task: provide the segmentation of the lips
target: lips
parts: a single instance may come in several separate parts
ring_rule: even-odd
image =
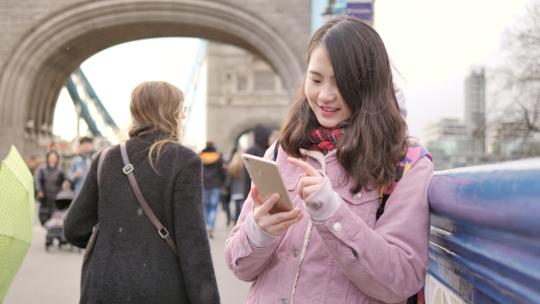
[[[327,106],[319,106],[319,107],[323,112],[334,113],[332,112],[336,112],[340,109],[339,108]]]

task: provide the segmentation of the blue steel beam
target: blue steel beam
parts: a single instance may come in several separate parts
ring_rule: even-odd
[[[467,303],[540,303],[540,158],[489,165],[464,168],[437,172],[430,184],[429,199],[432,215],[430,245],[429,270],[430,274],[461,296]]]
[[[192,97],[187,107],[186,116],[184,120],[183,127],[183,134],[185,134],[189,123],[192,111],[196,97],[198,88],[199,79],[202,67],[207,56],[208,44],[208,40],[201,40],[198,50],[196,58],[192,66],[191,72],[185,87],[185,99],[189,98],[190,93]]]
[[[104,106],[100,99],[97,95],[90,83],[83,72],[81,68],[77,68],[74,73],[78,75],[81,79],[84,87],[87,93],[91,98],[92,101],[100,113],[100,114],[104,119],[106,124],[110,126],[116,133],[120,132],[120,130],[115,122]]]
[[[80,115],[85,121],[89,128],[89,129],[93,136],[101,137],[102,135],[97,126],[95,122],[92,118],[90,114],[89,110],[86,104],[81,100],[80,96],[77,91],[76,87],[70,77],[65,85],[68,91],[75,106],[79,106],[81,111]]]

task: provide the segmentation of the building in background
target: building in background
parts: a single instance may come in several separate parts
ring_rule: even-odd
[[[498,125],[495,131],[491,145],[492,154],[492,158],[496,161],[521,158],[540,155],[540,134],[532,132],[530,132],[526,139],[524,134],[527,133],[526,127],[524,123],[520,121],[513,121],[509,122],[503,122]]]
[[[477,68],[472,70],[465,80],[465,107],[464,114],[465,120],[461,121],[456,118],[445,118],[433,123],[426,128],[424,142],[432,154],[436,169],[446,169],[483,163],[488,160],[486,153],[486,131],[485,106],[486,102],[485,93],[485,73],[483,68]]]
[[[472,70],[465,80],[465,126],[466,124],[468,134],[472,140],[471,143],[474,154],[479,155],[484,155],[486,151],[486,100],[485,93],[486,89],[485,74],[484,68],[478,68]]]
[[[521,144],[523,140],[522,136],[517,134],[517,132],[521,133],[525,131],[522,128],[523,126],[521,122],[503,122],[498,125],[493,137],[493,141],[491,146],[493,154],[499,155],[503,158],[512,158],[513,155],[520,150]]]
[[[435,167],[437,170],[465,166],[474,161],[475,155],[471,147],[472,140],[468,133],[466,125],[458,119],[454,118],[445,118],[429,125],[424,132],[424,141],[428,149],[432,154]]]
[[[241,144],[245,147],[251,145],[250,130],[259,123],[274,129],[279,129],[282,122],[286,117],[291,100],[284,87],[281,79],[270,65],[260,57],[243,49],[230,45],[210,41],[208,50],[207,117],[207,140],[213,142],[219,151],[223,152],[227,157],[235,147],[238,141],[242,138]]]

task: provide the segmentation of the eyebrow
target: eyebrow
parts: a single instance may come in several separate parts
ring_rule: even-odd
[[[312,74],[316,76],[322,77],[324,76],[320,73],[316,71],[310,70],[307,72],[310,74]],[[333,75],[331,76],[329,77],[331,78],[335,78],[335,76]]]

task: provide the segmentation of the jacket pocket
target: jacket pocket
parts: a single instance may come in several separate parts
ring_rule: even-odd
[[[350,189],[352,185],[348,183],[347,185],[340,187],[339,183],[335,182],[336,181],[331,181],[333,189],[338,193],[340,197],[348,203],[352,205],[359,205],[369,203],[379,200],[378,191],[374,190],[370,191],[365,191],[363,190],[357,193],[351,193]]]
[[[367,191],[362,191],[356,194],[354,194],[349,191],[350,187],[343,187],[339,188],[334,185],[334,189],[342,199],[349,207],[349,209],[364,220],[364,221],[369,227],[374,228],[376,219],[376,211],[379,206],[379,196],[377,190]]]

